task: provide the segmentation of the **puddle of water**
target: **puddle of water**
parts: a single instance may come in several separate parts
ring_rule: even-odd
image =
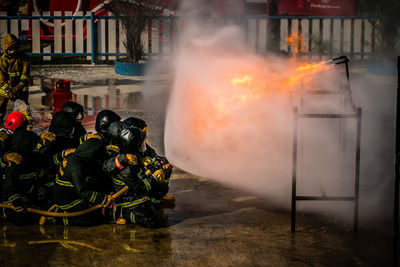
[[[138,114],[143,113],[143,101],[142,84],[137,82],[130,83],[124,80],[118,81],[110,79],[94,84],[80,84],[70,81],[70,93],[66,92],[65,93],[60,90],[56,93],[58,80],[54,79],[35,79],[31,82],[30,95],[30,101],[31,107],[39,127],[46,127],[50,123],[51,117],[43,113],[53,113],[59,109],[68,99],[71,95],[71,100],[80,104],[84,107],[86,117],[83,122],[84,127],[90,127],[94,125],[95,117],[100,110],[107,109],[111,109],[118,113],[129,113]]]
[[[60,263],[77,266],[87,266],[94,262],[100,263],[104,264],[104,260],[114,261],[118,259],[127,264],[137,259],[136,257],[146,258],[149,262],[162,262],[169,259],[172,255],[171,242],[171,236],[169,228],[155,229],[147,229],[130,225],[104,225],[93,227],[71,227],[59,225],[47,225],[38,227],[38,225],[18,226],[4,222],[0,222],[0,254],[8,256],[0,258],[0,263],[13,263],[17,266],[28,266],[30,261],[33,260],[37,263],[42,262],[47,262],[51,259],[56,263]],[[157,255],[160,259],[154,260],[146,255]],[[153,242],[156,238],[159,242]]]
[[[82,105],[88,113],[97,111],[102,109],[125,110],[143,110],[143,96],[140,84],[119,84],[113,79],[107,79],[105,84],[84,85],[70,82],[70,89],[72,93],[72,100]],[[54,95],[58,80],[54,79],[41,79],[37,80],[33,80],[30,92],[32,98],[36,94],[41,94],[41,104],[51,110],[53,110],[54,106],[59,106],[59,101],[65,100]]]

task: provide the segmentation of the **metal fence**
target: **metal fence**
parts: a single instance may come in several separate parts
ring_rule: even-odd
[[[264,54],[270,51],[293,53],[294,48],[300,49],[303,54],[322,56],[321,55],[331,56],[347,54],[351,57],[364,58],[373,52],[376,46],[377,40],[371,17],[326,17],[304,16],[300,17],[284,16],[238,16],[236,17],[220,17],[212,19],[218,24],[236,24],[243,28],[246,34],[248,45],[258,52]],[[92,63],[107,60],[113,60],[118,57],[127,56],[124,45],[125,37],[121,24],[115,16],[96,16],[92,13],[77,12],[74,17],[71,12],[53,12],[52,16],[45,12],[40,16],[8,16],[0,11],[0,34],[12,33],[27,41],[30,50],[28,54],[43,57],[43,60],[51,60],[51,56],[77,56],[84,57]],[[158,22],[148,27],[143,36],[145,53],[149,55],[171,54],[180,18],[173,16],[164,16],[159,18]],[[294,32],[301,33],[302,39],[295,47],[288,45],[287,38]],[[51,28],[52,34],[50,39],[44,40],[41,36],[41,28]]]

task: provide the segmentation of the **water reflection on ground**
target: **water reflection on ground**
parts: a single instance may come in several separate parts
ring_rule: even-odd
[[[122,110],[143,110],[143,96],[141,91],[133,91],[138,82],[124,82],[124,80],[106,79],[104,83],[99,83],[86,85],[78,84],[72,81],[70,83],[70,88],[72,92],[72,100],[83,105],[88,114],[93,115],[95,111],[103,109]],[[39,80],[33,80],[34,90],[31,89],[31,98],[38,94],[41,94],[41,104],[51,110],[53,110],[53,106],[58,106],[57,101],[63,101],[64,99],[57,99],[54,93],[57,88],[57,79],[41,79]]]
[[[165,112],[162,108],[155,111],[152,107],[152,103],[147,103],[155,98],[162,99],[166,102],[167,97],[163,97],[163,93],[155,93],[156,97],[144,99],[143,86],[143,81],[139,81],[127,79],[105,79],[85,84],[70,81],[70,90],[72,93],[72,100],[82,105],[84,108],[86,116],[82,123],[88,131],[94,131],[95,118],[99,111],[105,109],[110,109],[116,112],[123,118],[134,116],[143,119],[147,122],[149,131],[149,142],[163,151],[163,135]],[[56,94],[58,79],[42,79],[32,79],[30,90],[30,102],[33,115],[35,131],[39,133],[45,130],[50,124],[52,113],[57,111],[67,99],[61,94]]]
[[[142,257],[141,262],[154,266],[150,263],[160,264],[171,255],[171,239],[168,228],[156,229],[151,230],[131,225],[106,225],[94,226],[89,228],[75,227],[71,227],[59,225],[31,226],[17,226],[3,222],[0,225],[2,233],[0,244],[0,253],[2,256],[0,262],[2,266],[89,266],[96,263],[100,266],[129,266],[130,263],[138,262],[138,257]],[[154,258],[146,256],[153,255],[158,255],[161,250],[162,257]]]

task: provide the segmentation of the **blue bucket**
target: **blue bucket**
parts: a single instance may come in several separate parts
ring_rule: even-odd
[[[147,65],[146,63],[139,63],[125,62],[117,60],[114,61],[115,67],[115,73],[120,75],[127,76],[143,76],[145,73],[145,69]]]

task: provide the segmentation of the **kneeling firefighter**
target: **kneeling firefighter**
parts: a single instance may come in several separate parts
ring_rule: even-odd
[[[7,116],[4,127],[0,129],[0,154],[3,155],[9,148],[11,137],[14,133],[16,131],[22,129],[22,130],[26,130],[29,124],[27,119],[22,113],[18,112],[12,112]]]
[[[41,155],[46,165],[45,172],[45,179],[46,181],[41,188],[40,192],[43,199],[47,199],[48,203],[52,202],[52,188],[61,163],[64,157],[69,154],[72,153],[79,144],[79,138],[75,139],[73,137],[75,126],[75,121],[66,111],[58,111],[53,117],[50,124],[49,132],[45,132],[40,135],[40,139],[37,148],[38,151]]]
[[[63,159],[59,172],[56,177],[53,193],[53,200],[63,212],[71,212],[83,210],[98,204],[107,205],[112,201],[112,196],[102,192],[96,191],[97,184],[102,183],[105,178],[102,173],[101,168],[106,152],[105,147],[102,141],[96,138],[91,138],[79,145],[75,152],[68,155]],[[74,225],[87,226],[105,222],[100,213],[93,212],[82,216],[69,218],[65,216],[62,220],[64,225]]]
[[[33,131],[19,130],[15,132],[12,138],[10,148],[9,150],[16,153],[22,157],[22,161],[13,163],[9,162],[5,169],[2,184],[2,195],[5,204],[13,205],[15,210],[5,209],[5,217],[16,224],[27,224],[37,222],[37,217],[32,214],[24,212],[25,207],[48,208],[40,206],[42,203],[38,193],[40,184],[42,183],[43,174],[42,161],[40,156],[35,150],[39,138]]]
[[[144,133],[145,138],[143,142],[140,147],[139,151],[141,155],[141,163],[142,167],[139,173],[139,177],[143,178],[147,176],[151,176],[155,178],[158,182],[157,186],[152,189],[152,193],[150,194],[151,200],[158,208],[161,202],[163,197],[167,195],[169,188],[169,183],[173,168],[166,158],[157,154],[155,150],[146,142],[147,138],[147,125],[145,121],[139,118],[134,117],[130,117],[121,122],[128,127],[132,126],[137,127]]]
[[[149,193],[151,188],[155,186],[156,181],[149,177],[141,180],[138,175],[140,171],[139,161],[136,155],[140,146],[144,139],[144,134],[138,127],[121,127],[120,122],[114,122],[110,127],[110,133],[114,133],[113,127],[121,129],[114,131],[120,135],[118,137],[111,135],[113,144],[115,148],[113,149],[114,153],[103,165],[104,170],[110,174],[112,178],[116,192],[126,185],[130,188],[116,201],[117,210],[115,212],[115,219],[118,224],[123,224],[127,222],[134,223],[146,227],[157,227],[160,223],[154,205],[150,200]]]

